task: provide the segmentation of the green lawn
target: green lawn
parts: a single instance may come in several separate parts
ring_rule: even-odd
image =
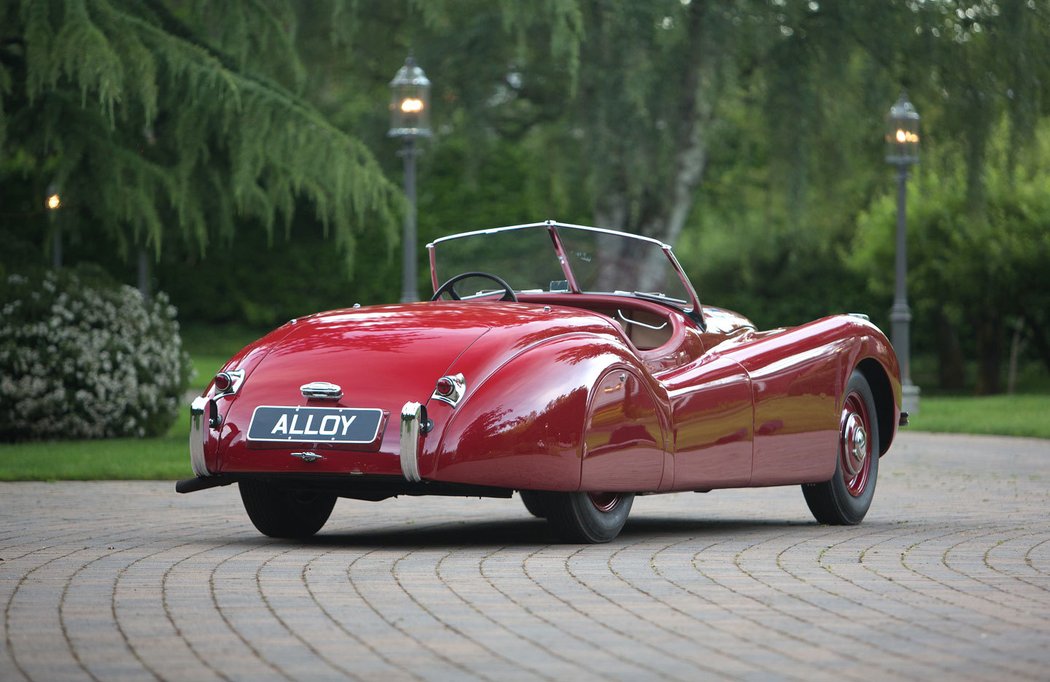
[[[0,444],[0,481],[27,480],[97,480],[116,479],[139,480],[169,480],[192,477],[188,447],[189,411],[187,406],[176,423],[165,436],[157,438],[127,438],[104,440],[34,442],[14,444]]]
[[[1003,395],[982,397],[940,396],[921,397],[919,413],[912,416],[909,429],[919,431],[1025,436],[1050,439],[1050,394],[1022,394],[1013,396]]]

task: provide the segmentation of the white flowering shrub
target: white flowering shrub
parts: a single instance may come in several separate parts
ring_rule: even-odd
[[[176,418],[191,371],[188,355],[182,350],[175,310],[163,293],[146,302],[136,289],[113,282],[100,271],[82,268],[32,275],[9,274],[0,280],[0,440],[108,438],[123,436],[151,437],[166,433]]]

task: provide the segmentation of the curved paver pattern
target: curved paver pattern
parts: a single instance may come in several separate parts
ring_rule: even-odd
[[[176,496],[170,483],[136,482],[0,484],[0,680],[125,679],[193,680],[322,679],[587,679],[802,678],[816,680],[891,678],[1047,679],[1050,651],[1050,441],[905,433],[882,465],[873,509],[860,527],[836,528],[812,523],[798,487],[639,497],[622,537],[606,546],[554,545],[544,523],[530,517],[517,500],[411,498],[372,503],[341,500],[323,533],[306,544],[264,539],[250,526],[234,487]]]

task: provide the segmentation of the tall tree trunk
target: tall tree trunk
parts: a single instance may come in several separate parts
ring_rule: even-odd
[[[939,309],[935,312],[937,329],[938,381],[940,388],[954,390],[962,389],[965,383],[964,368],[964,359],[957,329],[943,309]]]
[[[691,40],[688,59],[684,65],[683,90],[686,94],[682,102],[683,114],[680,131],[680,144],[674,160],[675,172],[667,189],[670,199],[663,214],[653,216],[646,224],[641,225],[642,232],[671,245],[675,244],[680,236],[694,204],[696,191],[702,180],[708,158],[708,133],[715,117],[714,106],[716,96],[720,55],[709,39],[705,24],[705,3],[697,2],[691,5],[689,33]],[[662,276],[668,265],[658,259],[650,259],[643,267],[640,285],[644,290],[657,289],[662,283]]]
[[[1037,353],[1044,364],[1048,372],[1050,372],[1050,338],[1042,321],[1035,316],[1028,316],[1024,318],[1030,333],[1029,338],[1031,339]]]
[[[1007,379],[1007,393],[1012,396],[1015,393],[1019,359],[1019,356],[1025,345],[1023,336],[1024,326],[1023,318],[1019,318],[1012,323],[1013,330],[1010,351]]]
[[[1003,330],[1002,321],[999,316],[988,314],[977,322],[976,330],[978,370],[976,390],[977,395],[988,395],[1001,393],[1001,384],[1000,375],[1003,346]]]

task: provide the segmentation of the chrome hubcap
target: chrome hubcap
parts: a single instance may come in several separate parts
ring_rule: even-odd
[[[854,413],[847,417],[844,429],[844,446],[846,450],[846,456],[844,462],[850,476],[854,476],[860,473],[863,469],[865,461],[868,455],[868,436],[862,418]]]
[[[612,511],[620,503],[620,496],[615,493],[588,493],[588,496],[593,506],[599,511],[605,513]]]

